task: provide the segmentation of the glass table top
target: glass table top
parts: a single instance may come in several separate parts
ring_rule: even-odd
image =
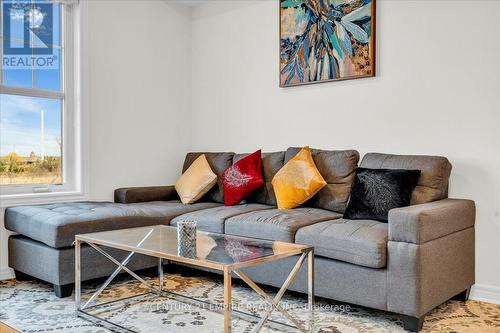
[[[134,228],[102,232],[76,235],[76,240],[148,255],[180,262],[189,263],[199,266],[222,270],[227,267],[238,268],[280,259],[300,254],[312,248],[310,246],[276,241],[272,241],[221,234],[197,231],[196,242],[191,245],[190,251],[186,251],[185,244],[178,244],[177,237],[177,227],[159,225],[157,226]]]

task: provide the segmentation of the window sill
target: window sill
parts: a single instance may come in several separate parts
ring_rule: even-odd
[[[65,192],[58,192],[36,193],[19,194],[5,195],[0,195],[0,207],[3,208],[18,205],[43,204],[65,201],[88,200],[87,196],[84,192],[80,191],[67,191]]]

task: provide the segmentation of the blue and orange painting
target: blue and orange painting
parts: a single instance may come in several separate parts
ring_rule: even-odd
[[[375,0],[280,0],[280,86],[284,87],[311,83],[370,77],[375,75],[375,58],[374,54],[375,36]]]

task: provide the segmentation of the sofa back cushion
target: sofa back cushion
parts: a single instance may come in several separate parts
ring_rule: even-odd
[[[327,183],[312,199],[308,201],[305,205],[329,210],[341,213],[345,211],[351,190],[352,185],[354,180],[355,172],[359,159],[359,154],[356,150],[331,151],[316,149],[311,149],[311,153],[317,168]],[[285,156],[285,164],[299,152],[301,148],[295,147],[291,147],[287,149]]]
[[[362,168],[379,169],[407,169],[420,170],[421,174],[417,185],[411,197],[411,205],[426,203],[446,198],[448,195],[448,182],[452,167],[447,158],[438,156],[410,155],[396,155],[376,153],[369,153],[364,156],[360,165]]]
[[[249,199],[249,201],[275,206],[277,205],[277,203],[273,188],[271,182],[274,176],[284,165],[285,151],[280,152],[264,153],[262,155],[262,168],[264,183],[260,188],[255,191]],[[233,160],[235,162],[249,154],[235,154]]]
[[[200,155],[204,154],[212,170],[217,176],[217,183],[208,193],[204,195],[201,201],[208,201],[222,203],[224,202],[222,182],[221,181],[221,175],[223,171],[232,165],[234,153],[230,152],[191,152],[186,155],[182,171],[184,173],[189,167]]]

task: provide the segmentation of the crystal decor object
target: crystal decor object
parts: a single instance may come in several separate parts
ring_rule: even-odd
[[[196,258],[196,241],[197,237],[196,228],[196,222],[192,221],[180,221],[177,226],[177,245],[178,255],[189,258]]]

